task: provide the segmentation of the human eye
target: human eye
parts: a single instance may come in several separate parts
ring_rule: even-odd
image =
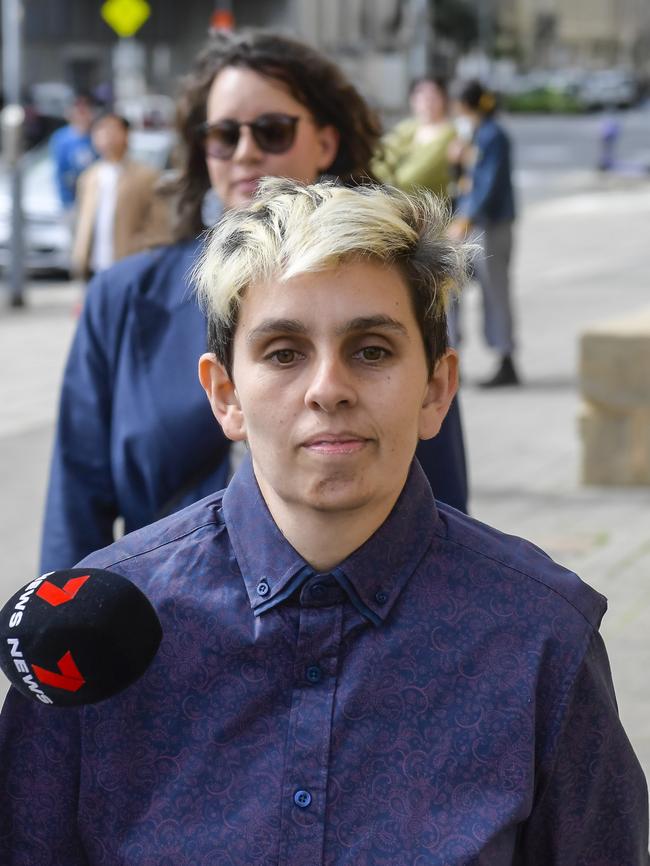
[[[361,348],[355,354],[356,357],[365,362],[372,363],[378,363],[390,357],[392,353],[387,349],[383,347],[374,345],[369,345]]]
[[[285,348],[280,348],[268,353],[265,357],[265,360],[269,361],[277,366],[289,366],[295,363],[299,358],[300,354],[295,349]]]

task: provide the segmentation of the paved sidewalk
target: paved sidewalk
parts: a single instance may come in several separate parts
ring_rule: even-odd
[[[520,349],[518,357],[525,386],[484,393],[471,384],[491,371],[494,361],[481,344],[478,289],[469,287],[466,298],[465,344],[462,353],[464,419],[470,462],[473,515],[501,529],[530,539],[609,598],[609,608],[601,629],[608,647],[621,716],[646,772],[650,778],[650,527],[650,488],[585,487],[580,484],[579,397],[577,390],[578,337],[584,326],[649,306],[647,237],[650,226],[650,185],[626,184],[605,192],[590,191],[529,206],[519,226],[515,273]]]
[[[61,376],[76,321],[72,312],[82,292],[78,284],[39,282],[30,285],[27,294],[28,307],[8,310],[0,301],[0,604],[36,574],[42,510]],[[0,675],[0,700],[4,697],[5,681]]]
[[[583,488],[579,482],[578,396],[576,390],[577,338],[583,326],[648,305],[648,241],[650,225],[650,186],[627,183],[533,204],[526,208],[518,226],[515,280],[520,327],[520,361],[525,387],[484,393],[472,384],[491,370],[492,359],[480,345],[477,289],[467,291],[462,400],[470,465],[473,515],[504,530],[530,538],[608,597],[611,604],[602,628],[611,658],[622,718],[646,771],[650,773],[650,539],[650,489]],[[29,290],[29,310],[0,310],[0,600],[35,574],[44,489],[60,375],[74,327],[72,309],[81,292],[77,285],[36,283]]]

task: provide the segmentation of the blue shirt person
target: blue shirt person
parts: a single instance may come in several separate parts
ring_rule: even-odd
[[[55,131],[50,138],[49,147],[54,162],[56,183],[61,203],[65,209],[73,208],[75,201],[76,182],[79,176],[98,157],[91,140],[90,129],[93,117],[93,109],[88,97],[78,96],[71,107],[69,124]]]
[[[82,709],[56,710],[10,692],[0,720],[0,859],[4,862],[94,866],[100,863],[356,864],[474,866],[648,866],[647,787],[619,720],[605,650],[598,631],[606,600],[525,540],[508,537],[436,501],[414,454],[417,439],[436,435],[457,386],[457,355],[446,347],[445,306],[463,274],[464,249],[448,240],[445,214],[433,196],[411,199],[401,192],[266,180],[252,206],[228,214],[213,235],[196,275],[210,324],[209,351],[199,359],[199,378],[227,437],[248,443],[249,452],[228,488],[94,553],[83,564],[112,569],[133,580],[148,594],[161,619],[165,636],[158,655],[142,680],[112,699]]]
[[[483,298],[483,327],[486,344],[498,355],[499,363],[495,372],[478,384],[488,388],[518,385],[520,380],[513,358],[516,345],[514,317],[510,279],[510,265],[512,253],[515,206],[512,179],[511,143],[507,132],[495,118],[496,99],[479,81],[473,80],[460,85],[455,104],[458,122],[471,133],[471,146],[461,149],[465,173],[460,182],[456,219],[452,227],[452,236],[462,237],[471,230],[473,237],[482,246],[482,254],[475,259],[475,274],[480,285]],[[460,315],[457,307],[450,316],[453,345],[458,345],[461,337]]]

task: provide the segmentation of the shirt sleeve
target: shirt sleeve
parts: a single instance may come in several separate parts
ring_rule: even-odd
[[[172,217],[170,201],[168,197],[158,191],[160,176],[158,171],[148,171],[141,180],[138,198],[139,211],[137,220],[124,255],[132,255],[143,250],[156,246],[171,244],[173,241],[171,227]]]
[[[40,706],[12,688],[7,696],[0,718],[0,863],[9,866],[89,866],[78,830],[77,815],[80,778],[80,728],[78,710]]]
[[[113,541],[113,522],[119,514],[111,471],[110,444],[111,403],[112,399],[111,370],[108,347],[114,330],[111,326],[119,316],[116,311],[106,314],[104,276],[100,275],[91,282],[64,372],[45,509],[41,550],[41,572],[72,566],[90,552],[105,546]]]
[[[606,651],[600,635],[595,632],[575,681],[559,739],[549,769],[540,773],[533,811],[523,831],[521,866],[648,866],[648,794],[643,772],[620,722]]]

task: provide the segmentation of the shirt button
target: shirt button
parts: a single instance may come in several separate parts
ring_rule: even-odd
[[[321,681],[322,675],[322,671],[319,665],[311,665],[306,668],[306,678],[311,684],[315,684]]]
[[[298,807],[303,808],[307,808],[310,804],[312,800],[312,796],[308,791],[304,790],[298,790],[294,795],[294,802]]]
[[[266,580],[262,580],[257,586],[257,594],[263,597],[269,593],[270,589],[269,585]]]
[[[378,591],[375,595],[375,599],[378,604],[382,605],[386,603],[389,597],[387,592],[383,591]]]
[[[325,585],[318,583],[312,586],[310,590],[312,596],[316,598],[322,598],[326,591]]]

